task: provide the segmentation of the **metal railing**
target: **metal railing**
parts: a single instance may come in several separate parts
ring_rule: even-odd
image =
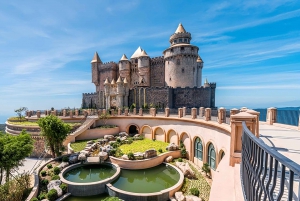
[[[250,201],[266,200],[273,201],[286,200],[290,201],[295,200],[299,200],[300,192],[299,183],[300,169],[300,165],[289,159],[267,145],[253,134],[249,130],[243,121],[242,148],[241,177],[241,182],[245,200]]]

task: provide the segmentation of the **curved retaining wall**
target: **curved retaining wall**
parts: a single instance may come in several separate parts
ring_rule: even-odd
[[[114,127],[116,128],[97,129],[97,128],[92,129],[88,129],[81,134],[77,136],[76,135],[76,140],[85,140],[94,139],[103,138],[105,134],[106,135],[115,135],[119,133],[120,132],[120,128],[118,127]]]
[[[81,183],[77,183],[66,180],[63,176],[66,172],[78,167],[87,165],[89,164],[75,164],[68,167],[63,170],[60,174],[60,180],[64,183],[68,185],[68,192],[75,196],[89,196],[101,194],[106,192],[106,184],[107,184],[115,180],[119,175],[121,171],[119,166],[115,164],[108,163],[104,163],[104,165],[111,165],[115,170],[116,168],[116,173],[111,177],[97,182]]]
[[[116,188],[109,183],[108,185],[107,183],[107,191],[110,196],[114,196],[127,201],[144,201],[155,200],[160,201],[169,200],[169,197],[171,197],[182,187],[184,180],[184,176],[182,172],[176,167],[170,164],[168,164],[178,171],[180,175],[179,181],[173,186],[167,189],[162,190],[162,191],[154,193],[135,193],[121,190],[117,188]]]
[[[118,158],[110,156],[110,159],[113,164],[117,164],[120,168],[125,169],[144,169],[154,167],[164,162],[165,158],[169,157],[167,156],[172,156],[173,158],[177,158],[181,157],[181,153],[180,150],[176,150],[178,151],[172,151],[164,153],[161,154],[156,157],[151,158],[147,159],[139,160],[125,160]]]

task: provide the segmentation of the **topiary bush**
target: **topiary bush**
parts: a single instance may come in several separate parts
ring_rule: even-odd
[[[182,158],[178,158],[178,162],[183,162]]]
[[[51,189],[47,194],[47,197],[49,201],[55,201],[58,197],[57,191],[55,189]]]
[[[119,137],[116,141],[116,142],[121,143],[121,139]]]
[[[48,185],[49,183],[50,182],[46,179],[42,179],[41,182],[42,185]]]
[[[65,156],[62,157],[62,162],[69,162],[69,157]]]
[[[115,156],[116,154],[116,149],[112,149],[111,151],[110,149],[109,155],[111,156]]]
[[[54,167],[54,170],[53,171],[55,175],[58,175],[60,172],[60,168],[58,167]]]
[[[60,179],[59,175],[56,175],[52,176],[51,180],[60,180]]]
[[[181,155],[183,158],[186,157],[187,152],[185,148],[182,148],[181,151]]]
[[[47,168],[50,169],[52,168],[52,164],[47,164]]]
[[[163,152],[161,148],[157,150],[159,151],[157,152],[162,153]]]
[[[41,193],[38,197],[39,201],[40,200],[46,199],[47,194],[45,193]]]
[[[46,171],[41,171],[41,176],[44,177],[48,174],[47,173]]]
[[[131,152],[127,154],[129,159],[130,160],[134,160],[134,154]]]
[[[61,190],[62,188],[63,193],[66,193],[67,191],[67,185],[63,183],[60,185]]]
[[[35,198],[33,198],[29,201],[39,201],[39,199]]]
[[[197,188],[191,188],[190,191],[191,194],[198,197],[200,192],[199,191]]]

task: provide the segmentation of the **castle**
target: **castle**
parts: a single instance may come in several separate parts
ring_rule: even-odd
[[[159,108],[200,107],[215,108],[215,95],[216,83],[208,83],[207,78],[202,87],[202,77],[203,61],[198,53],[199,48],[189,43],[192,38],[190,33],[185,30],[182,24],[180,24],[173,35],[169,38],[170,47],[163,51],[163,56],[159,57],[150,58],[146,51],[139,47],[128,60],[124,53],[118,63],[114,62],[103,63],[100,58],[97,52],[95,54],[91,62],[92,76],[92,82],[96,87],[96,93],[83,93],[82,108],[117,108],[130,107],[133,103],[138,108],[146,107],[146,105],[150,106],[150,104]]]

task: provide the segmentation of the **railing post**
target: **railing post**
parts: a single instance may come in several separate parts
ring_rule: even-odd
[[[136,115],[136,108],[133,108],[133,115]]]
[[[205,121],[210,121],[211,119],[211,108],[205,108]]]
[[[121,114],[121,108],[118,108],[118,116],[122,115]]]
[[[218,122],[219,124],[226,123],[226,109],[224,107],[220,107],[218,110]]]
[[[124,116],[128,116],[128,108],[125,108],[124,114],[126,115]]]
[[[240,111],[238,109],[234,108],[230,110],[230,126],[231,124],[231,116],[239,113]]]
[[[40,118],[41,117],[41,113],[39,109],[37,112],[37,118]]]
[[[63,113],[63,117],[66,117],[66,110],[64,108]]]
[[[201,119],[204,115],[205,110],[204,107],[200,107],[199,110],[199,116]]]
[[[77,108],[75,111],[75,116],[79,116],[79,112]]]
[[[246,112],[248,113],[256,116],[256,120],[255,124],[256,124],[255,132],[254,133],[257,138],[259,138],[259,120],[260,112],[258,112],[254,110],[251,109],[247,109]]]
[[[186,116],[186,107],[183,107],[182,110],[183,111],[182,116]]]
[[[272,125],[277,122],[277,108],[271,107],[272,108],[268,108],[267,111],[267,118],[266,120],[267,124]]]
[[[183,109],[182,108],[178,108],[178,118],[182,118],[183,116]]]
[[[256,116],[248,113],[246,112],[240,112],[240,113],[233,115],[231,115],[231,133],[230,152],[230,166],[234,166],[236,163],[240,163],[241,161],[242,141],[242,135],[243,131],[242,124],[243,120],[245,122],[250,131],[254,133],[256,128]]]
[[[165,108],[165,117],[169,117],[170,113],[170,109],[169,108]]]
[[[69,118],[73,118],[73,110],[70,110],[69,116],[71,117]]]
[[[111,116],[115,116],[115,112],[114,109],[111,109]]]
[[[193,108],[192,107],[191,112],[192,119],[196,119],[197,117],[197,108]]]
[[[143,109],[141,107],[139,110],[139,116],[143,116]]]
[[[156,108],[151,108],[152,110],[152,116],[155,117],[156,115]]]

